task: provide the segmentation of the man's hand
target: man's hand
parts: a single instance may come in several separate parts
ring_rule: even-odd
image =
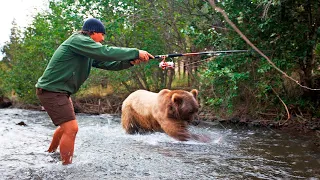
[[[144,62],[148,62],[151,57],[153,60],[154,56],[149,53],[148,52],[143,50],[139,50],[139,60],[143,61]]]
[[[141,60],[140,59],[136,59],[132,61],[129,62],[133,65],[137,65],[141,63]]]

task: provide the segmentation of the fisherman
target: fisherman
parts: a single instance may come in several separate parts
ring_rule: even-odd
[[[133,48],[112,47],[99,43],[104,41],[105,28],[101,21],[95,18],[89,18],[84,23],[81,31],[74,33],[57,48],[47,66],[43,74],[38,80],[36,84],[36,93],[42,105],[50,117],[53,123],[57,128],[54,133],[48,152],[55,152],[60,145],[60,154],[63,165],[71,164],[74,152],[75,139],[78,131],[78,124],[76,119],[73,105],[70,96],[78,91],[80,87],[88,77],[92,66],[93,67],[109,70],[120,70],[129,68],[142,62],[148,62],[150,58],[155,57],[146,51]]]

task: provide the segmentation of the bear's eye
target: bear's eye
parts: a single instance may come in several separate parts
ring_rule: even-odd
[[[198,109],[191,109],[193,110],[189,110],[189,114],[193,114],[198,112]]]

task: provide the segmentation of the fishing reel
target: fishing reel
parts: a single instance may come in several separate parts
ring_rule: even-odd
[[[163,69],[163,70],[166,69],[170,69],[168,68],[174,69],[174,62],[167,62],[163,60],[163,62],[162,60],[159,64],[159,67]]]
[[[159,67],[163,69],[163,70],[168,69],[174,69],[174,62],[172,61],[167,62],[165,59],[167,57],[163,56],[162,59],[163,60],[159,63]]]

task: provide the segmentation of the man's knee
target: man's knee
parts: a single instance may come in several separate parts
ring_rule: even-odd
[[[63,130],[65,134],[76,134],[78,131],[78,125],[76,120],[73,120],[66,122],[60,125],[60,126]]]

